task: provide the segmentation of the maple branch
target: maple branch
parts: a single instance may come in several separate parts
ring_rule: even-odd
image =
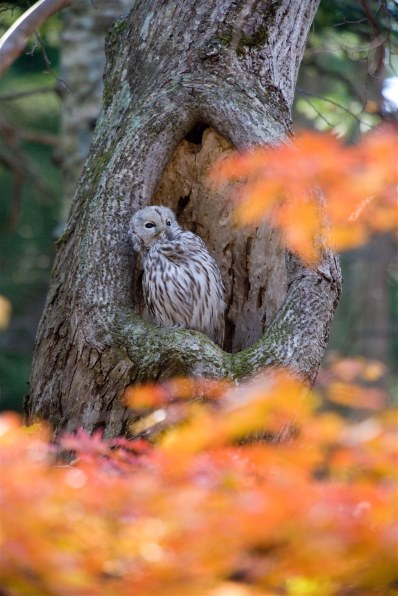
[[[303,93],[302,95],[303,99],[311,106],[321,120],[327,124],[332,130],[334,127],[333,123],[330,122],[316,107]]]
[[[70,0],[38,0],[31,8],[21,15],[3,36],[0,40],[0,76],[2,76],[13,62],[22,52],[29,38],[47,19],[60,10],[70,4]]]
[[[381,35],[381,31],[378,23],[368,4],[367,0],[360,0],[360,4],[361,4],[369,22],[373,33],[372,42],[377,42],[375,45],[375,51],[376,59],[373,70],[371,74],[373,76],[379,75],[383,67],[385,52],[385,45],[384,47],[385,38]]]

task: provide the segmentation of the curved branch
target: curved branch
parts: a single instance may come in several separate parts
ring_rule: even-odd
[[[26,45],[28,39],[47,19],[57,12],[69,5],[71,0],[39,0],[16,21],[0,39],[0,76],[2,76],[13,62],[21,53]]]
[[[256,343],[246,349],[234,354],[226,352],[202,334],[188,329],[162,329],[146,322],[138,315],[130,315],[114,329],[119,343],[123,343],[132,362],[139,363],[138,370],[144,373],[142,378],[136,377],[131,381],[154,380],[183,375],[241,380],[258,372],[266,367],[281,367],[288,368],[309,385],[313,384],[327,345],[331,321],[341,292],[342,277],[338,258],[331,251],[325,251],[322,261],[317,268],[308,269],[293,255],[288,255],[287,261],[289,291],[271,326]]]
[[[327,345],[331,323],[341,293],[342,279],[339,258],[331,251],[324,251],[322,261],[313,269],[304,266],[296,256],[291,254],[287,254],[288,293],[274,320],[265,335],[271,357],[266,364],[286,367],[296,374],[305,382],[312,385],[315,379]]]

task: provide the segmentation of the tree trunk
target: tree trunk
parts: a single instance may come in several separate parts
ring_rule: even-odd
[[[56,432],[84,427],[88,432],[103,426],[107,437],[126,432],[135,412],[127,412],[121,397],[127,385],[179,375],[244,378],[267,366],[288,366],[310,384],[315,378],[327,341],[330,324],[340,291],[340,271],[334,255],[327,252],[317,270],[308,269],[288,254],[287,265],[277,234],[266,227],[238,231],[233,224],[231,196],[237,189],[227,186],[216,192],[209,187],[206,176],[215,159],[231,150],[284,140],[290,129],[290,113],[299,63],[318,0],[278,1],[189,0],[137,1],[129,17],[118,22],[108,35],[103,108],[70,215],[67,230],[58,243],[58,252],[44,315],[38,333],[31,379],[31,393],[26,408],[28,420],[40,417],[50,420]],[[219,262],[228,293],[226,351],[201,334],[190,330],[164,330],[144,321],[139,314],[142,303],[138,269],[127,234],[130,218],[137,209],[156,202],[173,207],[183,224],[199,232]]]

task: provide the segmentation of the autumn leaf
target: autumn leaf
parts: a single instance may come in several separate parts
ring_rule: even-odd
[[[150,383],[128,386],[124,392],[124,398],[126,405],[132,408],[145,408],[162,406],[177,400],[197,399],[198,398],[215,399],[221,396],[226,390],[229,385],[228,381],[202,378],[195,379],[183,377],[175,377],[161,383]]]
[[[0,331],[4,330],[8,327],[11,317],[12,311],[12,307],[11,303],[7,298],[0,294]]]
[[[364,243],[374,233],[393,231],[397,232],[397,169],[398,147],[396,130],[392,127],[383,126],[370,133],[356,146],[346,146],[333,135],[310,132],[302,132],[291,142],[272,147],[260,147],[244,154],[235,154],[216,165],[212,174],[212,181],[242,180],[242,187],[236,210],[238,221],[243,225],[257,225],[264,220],[280,230],[282,241],[288,249],[294,251],[307,264],[313,265],[320,257],[320,237],[327,245],[339,250],[346,250]]]
[[[207,380],[177,379],[163,384],[159,395],[167,401],[161,405],[151,397],[156,386],[146,387],[153,409],[149,415],[181,406],[188,416],[183,423],[163,432],[156,440],[104,439],[98,432],[90,436],[83,431],[63,438],[58,446],[51,444],[47,426],[24,427],[16,414],[0,415],[0,462],[2,470],[0,548],[0,581],[5,594],[180,594],[297,594],[305,590],[322,590],[335,596],[350,587],[351,594],[388,593],[396,580],[396,507],[395,484],[397,448],[396,434],[396,412],[371,410],[371,416],[364,416],[363,403],[374,407],[377,402],[356,382],[375,383],[386,370],[374,360],[334,360],[323,389],[361,409],[361,420],[348,423],[335,412],[315,410],[320,400],[296,380],[279,372],[234,387]],[[77,456],[70,466],[54,456],[68,447]],[[240,444],[243,437],[260,429],[261,439]],[[191,401],[193,394],[211,397]]]
[[[351,407],[375,410],[381,410],[386,404],[386,397],[385,392],[379,389],[363,387],[349,383],[335,382],[329,386],[327,395],[329,400],[335,403]]]

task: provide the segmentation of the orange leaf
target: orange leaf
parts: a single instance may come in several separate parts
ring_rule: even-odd
[[[328,237],[332,246],[339,250],[349,249],[365,242],[372,233],[397,229],[396,209],[398,145],[396,131],[391,127],[380,127],[380,129],[364,137],[363,141],[356,146],[346,147],[333,135],[305,132],[298,135],[293,142],[272,147],[261,147],[245,154],[230,157],[217,166],[218,170],[213,177],[220,179],[250,178],[243,189],[238,208],[238,220],[244,224],[258,224],[262,220],[268,220],[269,224],[282,230],[286,247],[295,252],[308,263],[314,263],[320,255],[315,239],[316,235]],[[325,197],[326,218],[329,231],[324,235],[321,229],[322,223],[317,213],[316,202],[311,203],[310,198],[315,191]],[[288,197],[287,204],[280,202]]]
[[[124,400],[127,405],[132,408],[147,408],[157,406],[163,404],[166,398],[166,393],[164,389],[161,385],[145,384],[146,385],[132,386],[127,387],[124,392]]]
[[[367,240],[366,228],[361,223],[356,222],[354,223],[350,223],[331,226],[327,231],[327,237],[330,245],[336,250],[346,250],[357,247]]]
[[[272,209],[281,198],[282,186],[279,182],[273,179],[261,179],[245,186],[244,193],[240,205],[238,206],[237,213],[238,218],[243,225],[249,224],[258,223],[272,215]]]
[[[339,404],[356,408],[360,408],[374,410],[381,410],[386,404],[386,394],[382,390],[374,388],[367,388],[352,384],[340,382],[334,382],[329,386],[327,395],[329,400]]]
[[[286,201],[284,205],[278,210],[276,220],[283,233],[283,237],[288,248],[296,253],[305,261],[310,264],[314,264],[319,259],[319,249],[317,245],[317,235],[320,229],[319,209],[312,200],[294,200],[292,201]]]

